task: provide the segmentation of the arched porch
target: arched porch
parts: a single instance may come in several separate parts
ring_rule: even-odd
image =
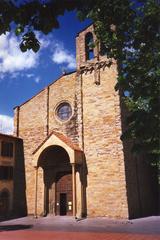
[[[76,144],[73,144],[68,138],[63,135],[59,133],[54,132],[34,151],[33,156],[33,166],[35,169],[35,209],[35,217],[42,213],[45,217],[47,214],[60,215],[65,215],[82,216],[83,208],[83,188],[82,184],[83,166],[83,153]],[[43,201],[43,209],[40,210],[38,206],[39,201]],[[40,199],[39,194],[42,188],[43,183],[43,199]]]

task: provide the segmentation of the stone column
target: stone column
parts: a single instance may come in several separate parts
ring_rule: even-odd
[[[82,201],[83,203],[82,194],[82,184],[80,178],[80,169],[76,171],[76,216],[79,218],[83,217],[82,216],[82,211],[83,213],[82,206]]]
[[[75,208],[77,208],[76,203],[76,174],[75,163],[73,163],[72,166],[72,187],[73,201],[73,216],[76,216],[77,209]]]
[[[38,186],[38,166],[33,167],[35,168],[35,212],[34,215],[36,219],[37,217],[37,200]]]
[[[44,207],[43,216],[46,216],[47,214],[47,209],[48,205],[47,207],[48,193],[48,186],[47,188],[46,184],[44,184]]]

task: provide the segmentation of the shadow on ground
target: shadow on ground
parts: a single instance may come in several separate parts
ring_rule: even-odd
[[[15,231],[20,230],[29,229],[33,227],[33,225],[25,225],[21,224],[18,224],[14,225],[6,225],[0,226],[0,232],[5,231]]]

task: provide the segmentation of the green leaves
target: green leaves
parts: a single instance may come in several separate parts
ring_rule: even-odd
[[[24,27],[23,26],[19,24],[16,28],[15,31],[16,36],[17,36],[24,32]]]
[[[160,53],[160,6],[153,0],[142,1],[137,4],[137,2],[123,1],[114,0],[114,1],[107,0],[105,1],[102,0],[98,1],[93,1],[88,8],[88,14],[85,7],[85,14],[93,19],[97,36],[106,46],[108,57],[113,57],[117,60],[119,76],[118,77],[118,82],[116,85],[116,90],[121,89],[122,92],[126,90],[130,92],[130,96],[123,98],[129,112],[129,116],[127,122],[127,130],[123,133],[122,138],[124,140],[128,138],[136,140],[133,146],[133,151],[145,150],[152,161],[159,161],[160,154],[158,150],[160,147],[160,97]],[[113,32],[111,28],[112,24],[116,26]]]
[[[63,15],[66,10],[71,11],[75,9],[78,4],[78,2],[74,0],[66,1],[39,1],[35,0],[29,1],[21,1],[17,5],[16,2],[9,0],[0,0],[0,34],[5,33],[10,30],[10,25],[15,26],[14,32],[16,36],[22,37],[22,41],[20,44],[20,48],[23,52],[31,49],[35,52],[39,51],[40,45],[38,39],[36,39],[35,34],[33,37],[33,31],[40,31],[46,34],[50,33],[54,29],[59,28],[59,23],[57,19],[59,15]]]
[[[26,52],[26,51],[31,49],[35,52],[37,52],[38,51],[40,47],[40,43],[39,42],[36,38],[35,34],[33,32],[30,32],[26,33],[24,36],[23,34],[23,39],[20,45],[20,48],[22,52]]]

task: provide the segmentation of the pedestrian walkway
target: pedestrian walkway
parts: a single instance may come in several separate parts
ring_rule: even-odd
[[[41,217],[37,219],[30,217],[21,218],[8,221],[4,221],[0,223],[0,240],[27,240],[31,239],[36,240],[49,240],[53,239],[60,240],[154,240],[160,240],[160,217],[150,217],[141,219],[131,220],[113,220],[106,218],[90,218],[79,220],[81,219],[76,220],[72,217],[58,217],[48,216],[44,218]]]

